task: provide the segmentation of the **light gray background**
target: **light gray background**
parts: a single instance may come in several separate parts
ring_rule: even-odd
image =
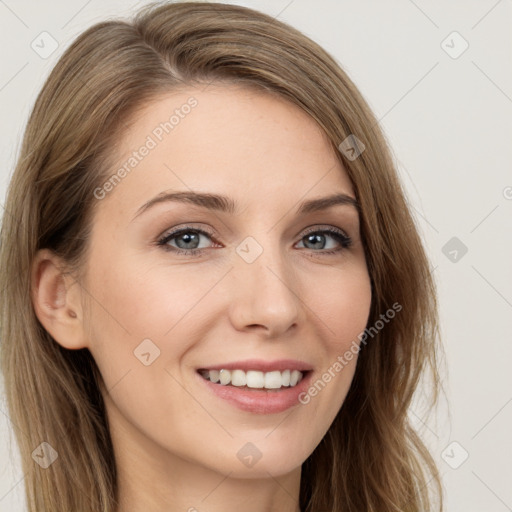
[[[512,201],[511,145],[512,137],[512,9],[511,0],[451,1],[402,0],[370,1],[254,0],[234,3],[259,9],[297,27],[332,53],[356,83],[376,113],[387,136],[428,249],[439,290],[441,319],[446,358],[443,379],[447,395],[440,405],[437,416],[423,417],[419,399],[410,414],[434,453],[442,473],[449,512],[512,512],[512,381],[511,374],[512,280],[511,261]],[[112,16],[127,16],[139,2],[115,0],[63,1],[48,2],[0,0],[0,103],[1,107],[0,144],[0,206],[4,199],[28,113],[47,74],[67,46],[84,28]],[[1,393],[0,414],[0,511],[24,511],[23,475],[10,437],[13,429]],[[60,43],[56,51],[44,60],[30,46],[46,30]],[[469,249],[464,256],[458,247],[445,246],[454,236]],[[470,44],[466,51],[454,59],[464,42],[451,32],[456,31]]]

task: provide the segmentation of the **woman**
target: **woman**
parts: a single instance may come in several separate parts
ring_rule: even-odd
[[[35,103],[8,193],[2,229],[1,263],[2,317],[2,366],[10,417],[17,426],[29,511],[245,510],[250,511],[417,511],[442,509],[440,480],[433,459],[408,421],[407,411],[423,371],[431,369],[434,404],[438,387],[436,295],[427,260],[384,139],[365,100],[333,58],[298,31],[262,13],[231,5],[188,2],[144,7],[133,20],[98,23],[80,35],[57,63]]]

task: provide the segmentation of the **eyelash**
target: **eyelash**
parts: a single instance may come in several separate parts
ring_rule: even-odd
[[[214,240],[214,234],[208,231],[202,229],[185,226],[173,232],[166,234],[157,241],[157,245],[162,247],[163,249],[180,255],[195,256],[199,257],[207,249],[182,249],[168,245],[168,242],[182,234],[192,232],[204,235]],[[306,231],[300,240],[311,234],[322,234],[327,233],[337,240],[340,244],[342,248],[316,251],[312,250],[312,252],[318,253],[329,256],[334,255],[350,247],[352,243],[352,239],[343,232],[335,228],[331,228],[319,229],[317,228]]]

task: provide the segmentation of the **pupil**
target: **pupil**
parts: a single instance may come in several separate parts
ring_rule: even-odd
[[[187,245],[185,247],[181,247],[179,243],[180,240],[184,240],[186,245],[195,242],[194,241],[197,243],[198,239],[198,235],[196,234],[191,234],[187,233],[182,235],[177,239],[177,243],[179,247],[184,249],[197,248],[195,247],[190,247]]]
[[[313,235],[309,235],[306,237],[309,243],[310,242],[314,243],[316,242],[320,242],[320,246],[324,245],[322,243],[322,241],[323,235],[315,234],[311,234]]]

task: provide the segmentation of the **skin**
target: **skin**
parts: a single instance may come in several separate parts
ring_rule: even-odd
[[[119,473],[119,512],[220,511],[297,511],[302,464],[320,442],[343,403],[354,374],[357,355],[306,405],[298,404],[280,414],[258,414],[242,411],[212,394],[194,372],[199,367],[252,358],[272,360],[284,358],[300,359],[314,366],[313,383],[350,347],[367,323],[372,295],[356,208],[341,204],[324,211],[298,216],[293,212],[301,201],[340,192],[355,197],[351,181],[315,121],[296,106],[268,94],[232,85],[211,85],[204,89],[194,88],[169,94],[150,103],[140,112],[116,149],[120,166],[156,127],[193,95],[199,103],[112,191],[96,203],[89,253],[83,279],[79,283],[58,271],[62,263],[48,249],[39,252],[33,266],[34,304],[38,318],[58,343],[69,349],[88,348],[98,364],[108,391],[103,391]],[[226,195],[239,202],[240,214],[232,215],[178,202],[159,203],[132,220],[139,208],[162,191],[204,191]],[[155,243],[163,235],[191,223],[193,227],[213,230],[214,237],[202,236],[196,247],[205,249],[199,257],[174,254]],[[330,255],[324,251],[342,246],[332,235],[326,233],[317,245],[307,242],[305,229],[338,227],[352,238],[352,246]],[[253,263],[247,263],[235,250],[248,235],[254,238],[264,251]],[[141,341],[150,338],[161,354],[147,367],[133,354]],[[249,441],[261,452],[261,459],[250,468],[241,463],[236,453]],[[185,247],[183,236],[172,239],[168,245]]]

